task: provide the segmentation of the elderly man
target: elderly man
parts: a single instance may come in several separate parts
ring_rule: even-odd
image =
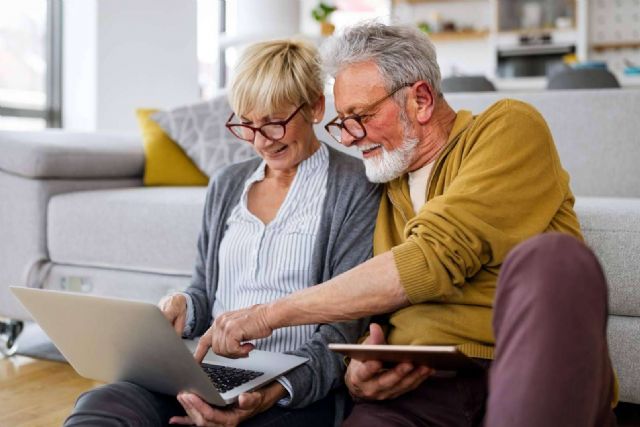
[[[345,424],[351,426],[465,425],[512,426],[604,426],[616,423],[611,407],[616,389],[606,342],[606,285],[596,258],[583,244],[567,173],[563,170],[545,119],[531,106],[514,100],[502,100],[474,118],[469,111],[454,112],[440,93],[440,75],[434,48],[428,38],[412,28],[366,24],[351,28],[330,42],[323,53],[327,68],[335,78],[334,95],[338,116],[326,127],[338,141],[361,151],[369,180],[386,184],[386,194],[379,208],[374,237],[374,258],[328,281],[273,302],[220,316],[200,343],[200,353],[212,346],[215,352],[242,357],[253,348],[247,340],[268,336],[274,329],[290,325],[331,322],[385,313],[386,335],[377,323],[371,325],[367,343],[455,345],[485,368],[481,373],[444,377],[425,367],[403,363],[386,370],[379,361],[350,361],[345,380],[357,403]]]

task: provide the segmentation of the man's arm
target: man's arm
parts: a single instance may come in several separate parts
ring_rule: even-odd
[[[326,282],[294,293],[265,305],[255,305],[246,309],[226,313],[216,318],[213,327],[213,351],[219,354],[234,357],[245,357],[253,349],[253,345],[243,342],[253,339],[267,337],[277,328],[312,323],[329,323],[360,318],[376,314],[389,312],[410,305],[406,293],[400,282],[400,278],[392,253],[388,252],[377,256],[350,270],[337,276]]]
[[[273,330],[287,325],[297,325],[309,323],[328,323],[337,321],[350,320],[382,313],[390,312],[409,305],[409,301],[400,282],[400,277],[391,251],[375,257],[332,279],[321,285],[309,288],[301,292],[296,292],[282,299],[274,301],[266,306],[267,323]]]

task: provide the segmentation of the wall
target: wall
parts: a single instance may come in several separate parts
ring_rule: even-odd
[[[196,0],[107,0],[65,0],[64,5],[63,68],[63,126],[68,129],[83,130],[137,130],[134,110],[138,107],[167,108],[199,100],[196,45],[197,37]]]
[[[478,75],[493,76],[495,61],[492,59],[495,54],[494,49],[487,38],[478,40],[454,41],[450,42],[440,41],[435,42],[438,63],[440,66],[442,76],[446,77],[454,75]]]
[[[298,34],[300,30],[300,0],[280,0],[276,1],[254,0],[236,0],[226,2],[226,33],[221,37],[220,48],[225,52],[226,70],[226,87],[233,78],[234,68],[241,51],[250,44],[261,41],[291,37]]]
[[[97,0],[66,0],[63,4],[63,62],[62,84],[63,88],[63,127],[85,130],[96,130],[97,116],[97,35]]]

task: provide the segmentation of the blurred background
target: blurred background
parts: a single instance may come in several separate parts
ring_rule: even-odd
[[[443,77],[470,76],[487,78],[498,91],[546,90],[550,77],[566,68],[606,69],[614,75],[622,88],[640,86],[640,0],[326,0],[0,0],[0,129],[41,129],[47,127],[61,127],[78,130],[136,129],[132,109],[141,106],[165,108],[209,98],[226,87],[239,52],[248,44],[263,39],[296,36],[307,37],[319,45],[332,32],[366,19],[409,24],[428,33],[436,45]]]

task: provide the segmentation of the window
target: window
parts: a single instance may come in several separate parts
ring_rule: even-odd
[[[61,98],[60,69],[60,26],[61,0],[0,0],[0,76],[0,129],[40,129],[46,127],[59,127],[61,121],[60,112]]]

